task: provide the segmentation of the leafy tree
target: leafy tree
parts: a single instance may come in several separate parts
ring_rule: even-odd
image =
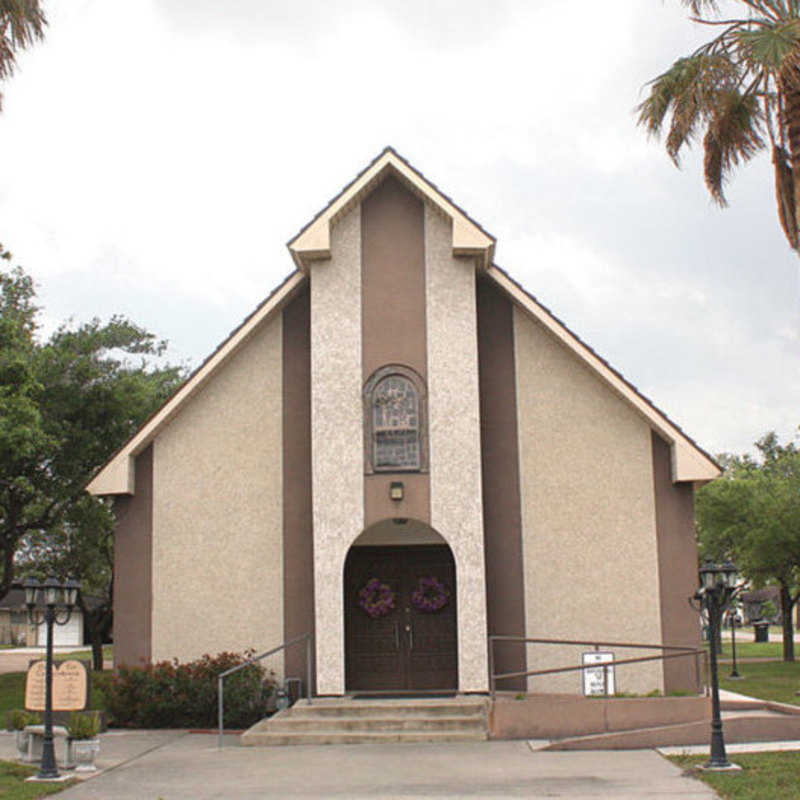
[[[44,491],[47,480],[47,455],[57,444],[46,431],[41,412],[42,387],[38,379],[36,366],[35,319],[37,309],[33,304],[34,290],[32,280],[18,268],[9,273],[0,273],[0,574],[0,598],[7,594],[14,576],[14,556],[21,540],[27,532],[48,525],[57,502]],[[0,247],[4,259],[10,255]]]
[[[758,460],[746,456],[727,456],[724,460],[725,471],[721,478],[702,488],[697,495],[696,511],[702,555],[715,559],[733,558],[744,575],[757,586],[775,582],[780,590],[784,661],[794,661],[794,652],[792,610],[800,597],[800,450],[792,443],[781,445],[775,433],[769,433],[756,443],[760,456]]]
[[[681,0],[697,23],[719,28],[718,35],[689,55],[678,59],[668,70],[650,82],[650,94],[638,108],[640,124],[655,136],[666,128],[666,151],[678,167],[680,150],[703,136],[705,183],[718,205],[725,206],[724,186],[736,167],[769,146],[775,171],[775,189],[780,223],[792,248],[798,251],[800,218],[800,18],[800,0],[731,0],[743,12],[740,18],[720,19],[718,0]]]
[[[100,643],[111,622],[112,571],[112,511],[105,502],[87,495],[83,487],[94,471],[164,402],[184,376],[182,368],[153,364],[153,359],[162,355],[166,346],[145,330],[119,316],[103,324],[97,319],[75,327],[62,326],[45,342],[38,341],[33,282],[20,268],[0,274],[0,563],[0,599],[9,591],[17,569],[80,579],[85,594],[94,598],[90,604],[82,597],[85,623],[95,647],[95,659],[100,658]]]
[[[0,0],[0,81],[9,77],[13,74],[16,61],[15,54],[17,50],[25,49],[44,36],[44,28],[47,23],[43,12],[40,6],[39,0]],[[0,109],[2,109],[2,93],[0,93]]]
[[[61,520],[49,528],[31,532],[22,543],[16,559],[19,573],[27,575],[33,574],[40,578],[49,575],[56,575],[62,578],[73,577],[81,581],[81,591],[78,597],[78,606],[83,615],[85,629],[88,633],[92,648],[94,669],[101,670],[103,666],[102,644],[111,633],[113,618],[113,511],[110,503],[85,493],[69,505]]]

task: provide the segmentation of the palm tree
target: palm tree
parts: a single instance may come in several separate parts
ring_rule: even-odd
[[[721,30],[717,36],[688,56],[678,59],[669,69],[649,83],[650,93],[637,109],[640,123],[654,136],[667,129],[665,148],[677,167],[681,148],[703,136],[705,182],[714,200],[721,206],[727,205],[723,187],[736,167],[770,146],[775,170],[775,189],[780,223],[792,248],[798,250],[800,216],[800,0],[729,0],[724,7],[740,6],[743,17],[722,19],[718,0],[681,0],[691,13],[692,21]]]
[[[43,12],[40,7],[40,0],[0,0],[0,80],[6,79],[13,74],[15,63],[15,50],[24,49],[43,37],[43,29],[47,23]],[[2,93],[0,93],[0,110],[2,107]]]

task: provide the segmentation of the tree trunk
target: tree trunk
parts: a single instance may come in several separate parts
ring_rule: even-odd
[[[779,79],[780,88],[784,103],[782,123],[787,133],[787,142],[791,164],[793,186],[792,199],[794,203],[794,226],[788,225],[787,236],[792,242],[788,231],[792,230],[796,233],[800,228],[800,68],[791,63],[781,71]],[[793,247],[798,251],[798,244],[796,238]],[[781,203],[780,196],[777,202]]]
[[[102,671],[103,667],[103,638],[101,628],[97,625],[92,632],[91,638],[92,650],[93,670],[98,671]]]
[[[798,249],[798,221],[796,217],[796,210],[793,172],[788,154],[782,147],[773,146],[773,161],[775,173],[775,189],[780,223],[788,241],[793,249]]]
[[[786,663],[795,661],[794,654],[794,629],[792,617],[792,612],[794,604],[790,590],[785,584],[781,583],[780,588],[781,613],[782,621],[783,649],[783,659]]]

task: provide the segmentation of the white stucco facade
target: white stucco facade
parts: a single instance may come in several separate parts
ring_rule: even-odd
[[[595,639],[641,643],[660,643],[661,629],[650,429],[644,419],[612,392],[558,341],[519,308],[514,313],[525,596],[527,635],[532,638]],[[663,689],[663,671],[660,662],[652,662],[617,671],[617,690],[640,693]],[[532,644],[527,653],[538,669],[581,664],[581,654],[591,648]],[[530,679],[531,690],[580,692],[580,672]],[[617,659],[641,656],[643,652],[613,648]]]
[[[331,234],[331,258],[315,266],[311,275],[311,376],[312,476],[317,687],[320,694],[342,694],[344,689],[343,571],[347,550],[364,528],[363,449],[361,338],[361,311],[360,206],[355,206],[335,225]]]
[[[450,222],[430,206],[425,207],[426,289],[429,384],[431,515],[431,526],[444,537],[453,552],[457,578],[459,687],[461,691],[485,691],[488,687],[486,637],[485,569],[483,551],[483,517],[481,495],[480,421],[474,260],[456,257],[452,254]]]
[[[351,677],[383,677],[396,667],[408,690],[485,692],[489,689],[487,636],[492,633],[661,644],[668,587],[691,583],[696,564],[690,547],[661,549],[681,553],[682,583],[670,583],[672,567],[658,550],[679,526],[680,541],[693,543],[691,486],[716,476],[714,462],[607,363],[493,264],[494,238],[388,148],[288,243],[296,269],[234,332],[89,483],[89,491],[119,498],[118,532],[129,563],[117,563],[117,573],[126,576],[120,602],[132,660],[188,659],[224,651],[272,648],[301,632],[314,632],[314,688],[321,695],[341,695],[364,687]],[[664,669],[660,661],[617,672],[617,690],[636,693],[665,689]],[[381,621],[357,600],[373,576],[393,582],[401,602]],[[581,653],[592,648],[530,646],[527,650],[527,670],[581,664]],[[415,605],[414,588],[435,575],[454,587],[438,620],[422,615],[442,611]],[[528,690],[580,693],[581,672],[528,680]],[[370,376],[413,376],[393,400],[372,392]],[[306,662],[286,656],[286,676],[305,675]],[[616,660],[642,652],[613,647]],[[379,464],[375,450],[401,454]],[[435,689],[412,678],[431,674]],[[426,457],[403,460],[415,448]],[[268,666],[282,674],[280,657]]]
[[[282,448],[281,326],[278,318],[265,322],[215,376],[160,433],[153,447],[153,517],[152,660],[174,659],[189,660],[208,653],[266,647],[283,640],[281,461],[274,456]],[[258,603],[243,604],[243,593],[258,596]]]

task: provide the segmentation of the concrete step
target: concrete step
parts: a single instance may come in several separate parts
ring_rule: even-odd
[[[486,732],[459,732],[413,731],[369,732],[326,730],[311,732],[288,733],[272,732],[268,730],[256,731],[251,729],[241,736],[241,744],[245,746],[276,746],[299,745],[407,743],[426,743],[472,741],[486,740]]]
[[[315,701],[310,705],[304,700],[297,703],[285,712],[292,717],[307,717],[316,719],[330,717],[359,717],[406,716],[414,718],[420,718],[464,716],[485,716],[487,706],[485,700],[456,702],[437,702],[415,703],[411,701],[345,701],[338,703]]]
[[[291,707],[257,723],[241,736],[241,745],[258,746],[299,744],[357,744],[364,743],[470,741],[488,739],[488,723],[487,702],[484,698],[420,699],[380,699],[354,700],[350,698],[322,698],[311,703],[301,701]]]
[[[343,731],[377,731],[381,732],[400,731],[476,731],[481,732],[485,730],[485,719],[481,716],[439,716],[431,718],[406,716],[388,716],[385,711],[382,717],[331,717],[325,718],[277,716],[270,720],[269,729],[275,732],[312,731],[322,728]]]

